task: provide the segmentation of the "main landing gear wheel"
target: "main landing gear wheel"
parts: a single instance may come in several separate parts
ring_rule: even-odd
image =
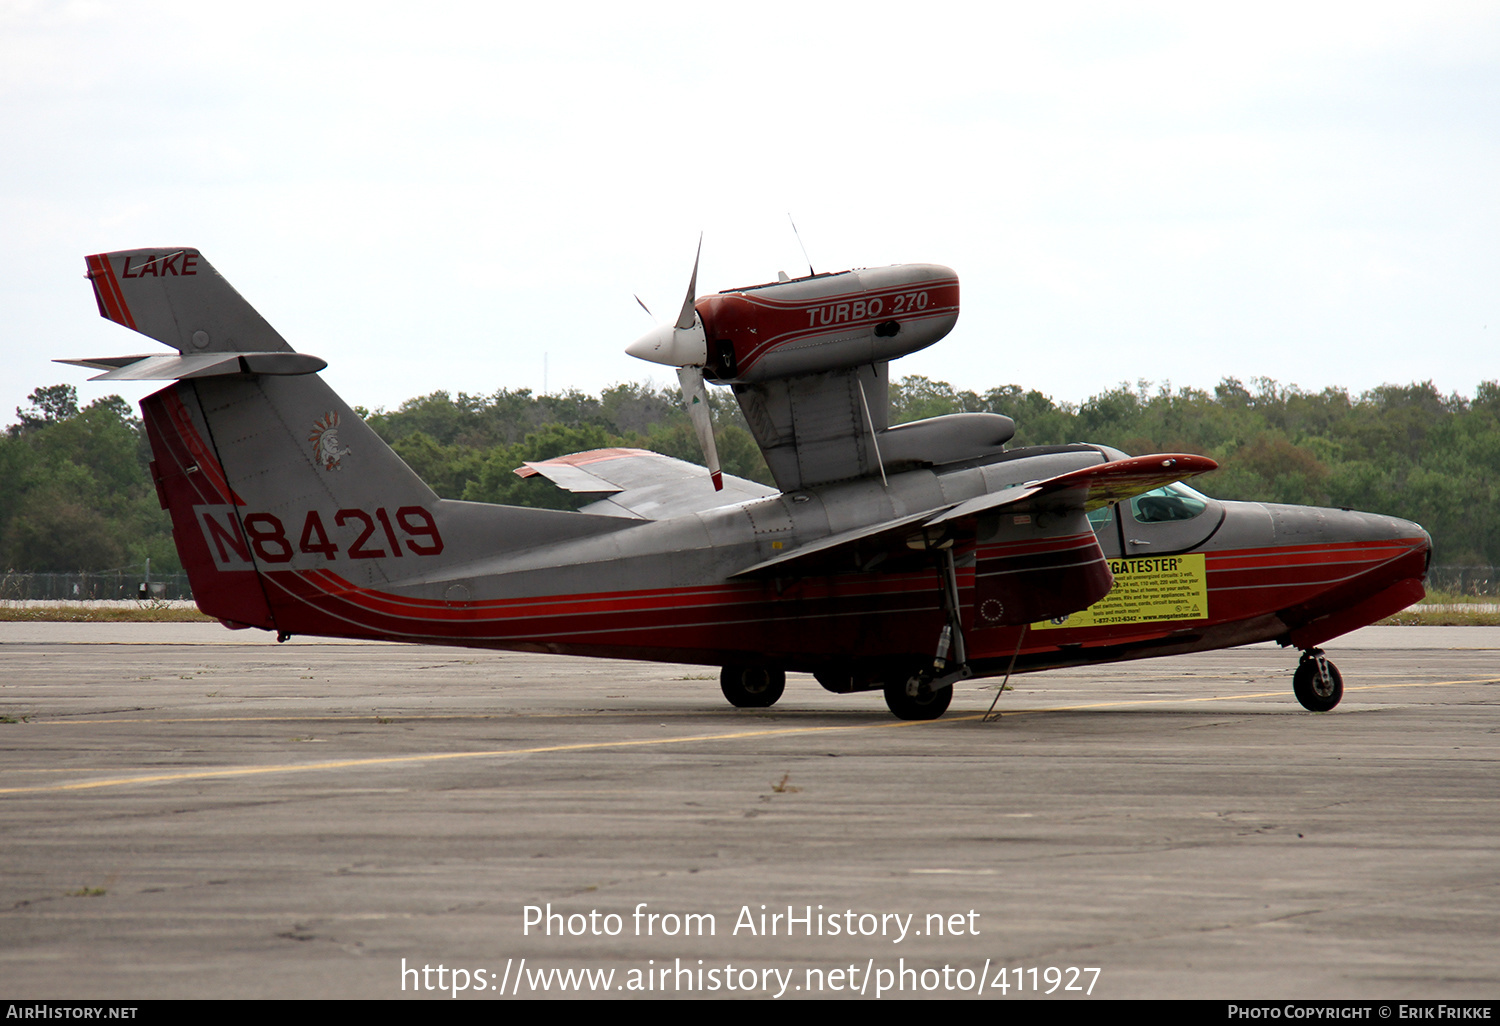
[[[1342,677],[1336,666],[1325,658],[1320,649],[1304,652],[1293,679],[1294,693],[1299,702],[1309,711],[1324,712],[1332,710],[1341,700],[1343,689]]]
[[[907,679],[903,678],[887,683],[884,688],[886,704],[893,715],[902,720],[931,720],[942,716],[951,702],[953,690],[951,686],[933,690],[925,681],[920,684],[917,696],[907,694]]]
[[[731,704],[739,708],[766,708],[772,706],[782,697],[785,687],[785,674],[783,670],[758,666],[725,666],[721,673],[721,690]]]

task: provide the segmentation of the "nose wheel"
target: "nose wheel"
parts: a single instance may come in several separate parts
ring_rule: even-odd
[[[1321,649],[1311,649],[1303,653],[1293,679],[1294,693],[1300,704],[1310,711],[1323,712],[1332,710],[1341,700],[1343,692],[1342,677],[1336,666],[1326,658]]]

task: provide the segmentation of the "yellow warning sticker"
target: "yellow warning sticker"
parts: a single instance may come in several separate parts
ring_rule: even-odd
[[[1109,566],[1114,578],[1113,588],[1103,599],[1084,610],[1066,617],[1034,623],[1031,629],[1076,628],[1140,622],[1207,619],[1206,555],[1198,553],[1172,556],[1109,560]]]

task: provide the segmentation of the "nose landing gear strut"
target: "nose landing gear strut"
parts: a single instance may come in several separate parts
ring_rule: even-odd
[[[1341,700],[1343,692],[1342,677],[1336,666],[1326,658],[1321,649],[1313,648],[1303,652],[1293,679],[1294,695],[1306,709],[1316,712],[1325,712],[1333,709]]]

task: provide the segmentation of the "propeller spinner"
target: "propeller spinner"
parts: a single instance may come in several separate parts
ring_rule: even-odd
[[[722,474],[713,434],[703,370],[708,357],[705,328],[695,308],[696,286],[702,239],[701,235],[689,285],[679,316],[673,325],[659,325],[627,347],[627,354],[652,362],[675,367],[683,395],[683,400],[704,454],[715,490],[722,490]]]

